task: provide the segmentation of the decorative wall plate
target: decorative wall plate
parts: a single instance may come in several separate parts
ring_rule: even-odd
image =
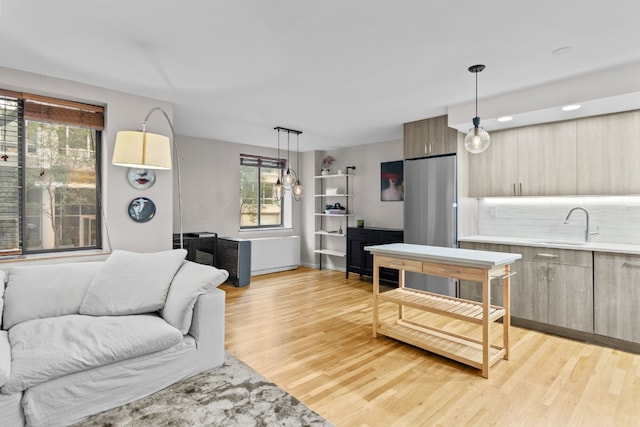
[[[151,169],[129,168],[127,176],[129,184],[133,187],[137,189],[147,189],[154,185],[156,178],[155,171]]]
[[[130,202],[128,209],[128,213],[131,219],[137,222],[146,222],[152,219],[156,212],[156,207],[153,201],[145,197],[138,197]]]

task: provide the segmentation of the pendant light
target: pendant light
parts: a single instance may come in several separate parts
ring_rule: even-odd
[[[273,186],[273,197],[278,200],[282,199],[284,195],[284,188],[281,182],[280,177],[280,172],[278,172],[278,178],[276,182]],[[278,135],[277,156],[277,161],[280,162],[280,128],[276,128],[278,131]]]
[[[292,192],[295,200],[298,201],[303,197],[304,193],[304,189],[300,182],[299,177],[301,173],[300,159],[299,148],[299,132],[296,136],[297,138],[296,147],[297,163],[298,173],[298,177],[295,184],[292,189]]]
[[[480,119],[478,116],[478,86],[477,81],[478,77],[478,73],[485,69],[485,65],[479,64],[480,65],[475,65],[468,68],[469,72],[476,74],[476,94],[475,99],[476,113],[473,119],[473,124],[474,126],[465,137],[465,149],[471,153],[480,153],[486,150],[490,144],[490,136],[480,125]]]
[[[274,197],[281,199],[284,195],[285,191],[291,191],[294,198],[297,201],[301,200],[304,193],[304,189],[294,169],[290,167],[290,134],[293,133],[297,135],[297,167],[300,168],[299,149],[299,135],[303,132],[295,130],[279,127],[273,128],[278,131],[278,159],[280,159],[280,132],[287,132],[287,166],[286,171],[281,178],[279,173],[277,183],[273,185]]]
[[[290,168],[290,144],[289,139],[290,133],[287,129],[287,168],[285,173],[282,178],[282,184],[285,190],[291,190],[296,182],[297,180],[295,172]]]

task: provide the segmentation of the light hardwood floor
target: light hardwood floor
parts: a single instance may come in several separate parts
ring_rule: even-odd
[[[477,370],[385,337],[372,338],[372,281],[353,275],[347,280],[342,272],[301,268],[294,271],[253,277],[249,287],[237,288],[227,285],[220,286],[226,293],[226,349],[337,426],[459,426],[472,425],[529,426],[640,426],[640,356],[513,327],[511,331],[511,355],[509,361],[500,361],[492,368],[490,379],[483,379]],[[453,322],[448,326],[473,333],[472,327]],[[388,305],[382,317],[393,317],[398,309]],[[500,340],[501,324],[492,330],[496,340]],[[434,322],[445,323],[439,318],[432,318]]]

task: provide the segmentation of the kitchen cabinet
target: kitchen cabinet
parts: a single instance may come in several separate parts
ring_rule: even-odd
[[[448,115],[441,116],[417,121],[404,124],[404,158],[409,159],[418,158],[436,155],[455,153],[457,148],[457,130],[448,127]]]
[[[482,290],[476,283],[463,280],[459,281],[459,298],[478,302],[482,300]],[[467,249],[495,252],[503,252],[510,253],[510,245],[464,242],[460,242],[460,248]],[[499,278],[491,279],[491,293],[490,302],[492,305],[503,306],[503,281]],[[518,286],[517,279],[518,281],[517,273],[520,267],[520,261],[518,260],[511,264],[511,273],[515,273],[511,278],[511,290],[513,291],[514,287]]]
[[[567,195],[575,195],[577,191],[576,160],[576,121],[571,121],[534,126],[530,126],[518,129],[518,188],[520,196]]]
[[[579,195],[617,194],[640,194],[640,170],[637,166],[637,160],[640,156],[640,146],[637,139],[640,134],[640,111],[625,112],[581,119],[577,121],[577,190]]]
[[[523,256],[520,268],[519,288],[512,291],[512,310],[513,316],[576,330],[588,332],[593,332],[593,273],[592,252],[585,251],[532,247],[519,247]]]
[[[640,255],[630,255],[595,252],[594,257],[594,310],[595,324],[594,329],[597,334],[633,342],[640,343]]]
[[[594,332],[593,279],[593,268],[592,252],[585,251],[512,245],[501,245],[461,242],[461,247],[466,249],[487,250],[522,254],[522,259],[513,263],[512,272],[516,272],[511,281],[511,312],[514,317],[586,332]],[[460,282],[460,297],[477,301],[477,297],[466,282]],[[500,295],[499,283],[492,283],[492,295]],[[492,299],[492,304],[499,305],[500,301]]]
[[[469,192],[472,197],[497,196],[527,196],[577,194],[576,159],[576,121],[563,122],[512,129],[491,133],[491,144],[485,152],[469,156]]]
[[[491,142],[487,150],[482,153],[468,155],[469,163],[469,196],[474,197],[497,196],[515,196],[520,188],[515,184],[519,182],[518,171],[518,129],[510,129],[491,133]]]

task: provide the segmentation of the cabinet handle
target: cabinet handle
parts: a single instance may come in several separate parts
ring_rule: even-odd
[[[424,145],[424,153],[425,155],[428,154],[427,148],[427,144],[425,142]]]
[[[389,265],[393,265],[402,266],[405,264],[403,262],[393,261],[389,263],[391,264]]]
[[[516,188],[516,184],[514,181],[513,186],[513,195],[516,196],[517,196]]]
[[[557,255],[544,253],[540,253],[536,255],[538,257],[545,258],[549,258],[551,259],[560,257]]]
[[[519,183],[519,188],[520,194],[518,195],[523,196],[522,183]]]
[[[432,144],[433,143],[429,142],[429,153],[433,152],[432,151]]]
[[[640,264],[636,263],[628,262],[624,262],[623,265],[625,267],[636,268],[640,268]]]

